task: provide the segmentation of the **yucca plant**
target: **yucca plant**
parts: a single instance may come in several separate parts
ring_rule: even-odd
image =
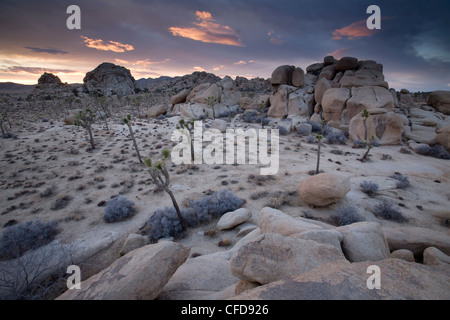
[[[135,139],[134,133],[132,129],[131,120],[131,115],[128,114],[125,118],[122,119],[122,120],[128,127],[130,133],[131,139],[132,137],[134,147],[136,151],[139,161],[142,165],[143,162]]]
[[[167,149],[163,149],[162,154],[163,158],[155,163],[154,164],[150,158],[145,158],[145,165],[149,168],[148,172],[149,172],[153,181],[157,186],[165,191],[170,197],[174,207],[176,211],[177,216],[182,227],[184,232],[187,228],[187,225],[182,216],[180,209],[173,193],[169,188],[170,182],[170,178],[169,173],[166,167],[166,161],[170,156],[170,151]]]
[[[85,128],[88,133],[90,142],[92,149],[95,149],[95,145],[93,136],[92,131],[92,124],[95,123],[96,115],[96,113],[92,110],[89,108],[84,109],[86,110],[82,110],[78,112],[74,119],[73,124]]]

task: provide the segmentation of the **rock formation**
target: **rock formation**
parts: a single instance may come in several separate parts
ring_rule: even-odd
[[[83,80],[84,84],[84,89],[90,92],[99,93],[106,95],[118,94],[119,95],[127,95],[135,92],[136,86],[135,80],[128,69],[106,62],[101,64],[93,70],[87,73]]]

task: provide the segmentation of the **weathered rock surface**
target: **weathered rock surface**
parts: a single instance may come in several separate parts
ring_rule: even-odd
[[[367,139],[369,139],[373,136],[380,145],[396,145],[402,142],[402,134],[404,130],[404,126],[402,118],[394,112],[388,112],[384,109],[373,109],[369,111],[369,117],[366,122],[367,130]],[[349,137],[354,141],[358,140],[365,141],[365,133],[364,122],[362,112],[351,119],[349,129]]]
[[[251,213],[248,209],[244,208],[240,208],[236,210],[231,212],[225,213],[219,220],[216,226],[217,230],[225,230],[230,229],[245,222],[249,219],[251,218]]]
[[[158,296],[158,300],[180,300],[203,299],[208,299],[209,296],[237,283],[239,279],[232,275],[230,269],[230,261],[223,259],[211,257],[211,255],[207,255],[189,259],[182,265],[176,271]]]
[[[441,112],[446,115],[450,115],[450,91],[434,91],[428,96],[427,103],[428,104],[432,106],[440,112]]]
[[[98,300],[148,300],[155,299],[177,269],[188,257],[190,249],[180,244],[168,241],[162,241],[158,243],[145,246],[130,252],[117,260],[110,266],[99,273],[86,280],[81,283],[81,289],[77,290],[69,290],[57,298],[59,300],[89,300],[93,299]]]
[[[381,300],[402,300],[406,299],[417,300],[450,300],[450,268],[430,266],[408,262],[398,259],[387,259],[376,262],[381,272],[381,288],[369,290],[367,286],[367,281],[370,276],[367,272],[367,268],[375,263],[370,261],[351,263],[342,260],[323,265],[308,272],[249,290],[233,298],[237,300]]]
[[[277,233],[284,236],[289,236],[293,234],[299,233],[310,230],[317,229],[323,229],[322,225],[316,224],[312,220],[302,219],[295,219],[279,210],[268,207],[264,207],[261,211],[258,217],[258,223],[262,233]]]
[[[282,236],[278,234],[267,233],[262,235],[259,239],[248,244],[240,248],[230,260],[231,270],[232,274],[240,279],[265,284],[285,278],[285,277],[303,273],[325,263],[345,258],[341,250],[329,245],[319,243],[315,241],[290,238]]]
[[[359,222],[336,228],[343,236],[342,245],[342,249],[348,260],[352,262],[371,261],[377,261],[389,258],[390,254],[389,248],[380,225],[374,222]]]
[[[309,204],[314,206],[323,207],[333,203],[335,203],[344,198],[351,188],[349,179],[346,176],[329,173],[321,173],[307,178],[298,185],[296,190],[302,200]]]
[[[450,256],[450,237],[448,234],[427,228],[417,227],[387,227],[387,226],[383,228],[383,232],[389,245],[389,249],[392,251],[400,249],[407,249],[413,252],[416,257],[421,257],[425,249],[429,247],[435,247]]]

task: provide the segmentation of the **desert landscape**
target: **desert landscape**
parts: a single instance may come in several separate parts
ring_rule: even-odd
[[[0,2],[0,118],[0,300],[151,300],[152,314],[227,317],[246,314],[272,316],[288,311],[298,312],[300,300],[450,300],[450,49],[448,39],[450,2],[443,0],[429,2],[304,0],[166,1],[78,1],[74,2],[17,0]]]
[[[276,68],[269,79],[222,78],[203,72],[163,80],[141,89],[127,68],[105,62],[87,74],[82,85],[72,86],[62,83],[57,76],[45,72],[31,90],[2,93],[1,192],[0,292],[3,299],[147,299],[170,300],[257,299],[449,299],[450,214],[449,171],[449,92],[414,93],[390,89],[383,75],[383,66],[375,61],[346,57],[338,59],[328,56],[307,68],[285,65]],[[255,130],[270,129],[278,133],[269,135],[269,154],[278,152],[279,168],[275,175],[261,175],[262,164],[250,164],[247,152],[245,164],[172,164],[170,156],[161,163],[170,178],[168,186],[179,205],[186,227],[183,232],[169,195],[148,171],[163,172],[155,162],[163,158],[164,150],[171,151],[178,142],[171,139],[182,123],[187,129],[191,120],[223,136],[225,146],[227,129]],[[80,289],[67,290],[68,265],[80,266],[81,273]],[[380,266],[382,288],[369,290],[367,268],[372,265]],[[89,138],[86,123],[90,120],[93,140]],[[210,142],[203,141],[203,149],[193,151],[202,154]],[[252,140],[243,136],[248,147]]]

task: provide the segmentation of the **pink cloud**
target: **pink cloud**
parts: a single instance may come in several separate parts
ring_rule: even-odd
[[[371,30],[367,28],[366,21],[367,20],[362,20],[353,23],[343,28],[334,30],[332,34],[333,35],[332,39],[337,40],[341,40],[345,37],[346,37],[351,40],[355,39],[356,38],[370,36],[376,33],[378,31],[375,29]]]
[[[93,48],[101,51],[105,51],[122,52],[135,50],[133,46],[128,44],[123,44],[119,42],[115,41],[107,41],[100,39],[92,39],[85,36],[81,36],[85,45],[90,48]]]
[[[196,14],[198,22],[193,22],[194,27],[170,27],[169,30],[174,36],[179,36],[190,39],[207,43],[215,43],[242,47],[243,45],[237,32],[228,26],[215,23],[211,13],[204,11],[196,11]]]

